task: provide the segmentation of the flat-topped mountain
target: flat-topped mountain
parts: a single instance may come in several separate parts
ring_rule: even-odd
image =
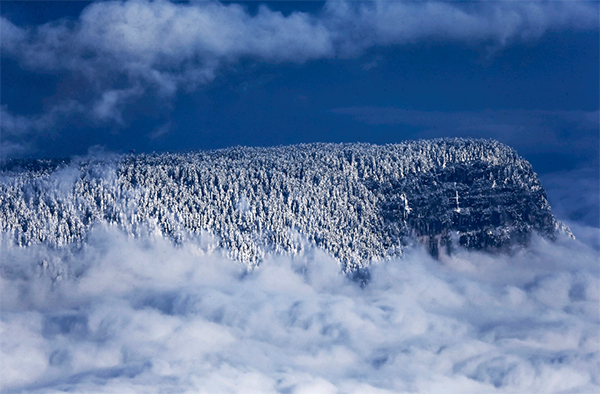
[[[534,231],[551,239],[567,229],[553,217],[543,189],[530,164],[509,147],[492,140],[438,139],[380,146],[367,144],[307,144],[269,148],[235,148],[179,154],[128,155],[72,160],[13,160],[5,163],[0,173],[0,224],[6,238],[18,246],[45,243],[58,247],[83,243],[93,224],[102,222],[116,225],[132,235],[155,229],[178,243],[199,233],[211,233],[234,258],[256,265],[267,252],[297,253],[311,243],[339,258],[347,271],[359,268],[371,261],[401,255],[407,245],[416,242],[424,243],[433,255],[450,252],[456,246],[484,250],[495,250],[517,244],[525,244]]]

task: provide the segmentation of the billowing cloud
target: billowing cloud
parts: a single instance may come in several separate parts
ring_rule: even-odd
[[[354,2],[334,1],[327,3],[318,15],[294,12],[286,16],[261,5],[254,16],[240,5],[203,2],[176,4],[166,1],[131,0],[122,2],[100,2],[89,5],[75,21],[58,20],[39,26],[21,28],[2,16],[2,54],[18,59],[24,67],[32,70],[69,71],[82,76],[87,82],[86,92],[93,91],[92,97],[70,97],[85,106],[94,120],[122,122],[120,111],[128,103],[150,93],[168,99],[181,89],[192,90],[213,80],[220,69],[245,59],[274,63],[289,62],[301,63],[314,59],[355,56],[373,46],[406,44],[427,40],[459,41],[500,47],[515,41],[535,39],[552,30],[581,30],[597,28],[597,4],[581,2],[490,2],[468,3],[424,2]]]
[[[223,251],[211,249],[211,239],[174,246],[168,240],[152,235],[133,240],[114,228],[97,228],[84,247],[72,250],[49,249],[41,245],[25,248],[2,247],[0,360],[3,392],[192,392],[389,393],[474,392],[497,393],[522,392],[535,393],[592,392],[598,391],[599,333],[597,252],[575,240],[566,239],[553,244],[538,238],[530,248],[508,256],[461,252],[437,262],[416,249],[402,259],[383,262],[371,267],[370,282],[363,288],[340,273],[340,265],[320,250],[310,249],[296,257],[273,255],[253,271],[223,257]]]
[[[142,93],[142,89],[138,86],[128,89],[118,89],[106,91],[102,93],[102,97],[94,104],[93,111],[94,117],[100,121],[111,120],[121,124],[123,123],[120,107],[124,105],[129,98],[137,96]]]
[[[171,95],[182,85],[204,84],[212,80],[218,67],[246,56],[269,62],[299,62],[334,55],[330,34],[321,21],[303,13],[294,13],[287,17],[262,6],[256,16],[250,16],[239,4],[226,6],[219,3],[203,2],[187,5],[161,1],[150,2],[133,0],[126,2],[104,2],[92,4],[83,11],[74,28],[69,28],[64,21],[53,22],[33,29],[22,29],[3,18],[2,23],[9,37],[3,45],[5,53],[18,57],[25,65],[34,69],[68,70],[82,73],[91,80],[111,76],[115,73],[127,76],[130,83],[142,81],[155,88],[163,95]]]

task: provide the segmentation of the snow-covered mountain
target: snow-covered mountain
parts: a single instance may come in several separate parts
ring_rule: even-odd
[[[425,244],[433,255],[450,252],[457,245],[469,248],[494,250],[525,243],[534,231],[553,240],[560,232],[569,232],[551,213],[544,191],[530,164],[509,147],[492,140],[439,139],[381,146],[365,144],[308,144],[270,148],[235,148],[179,154],[128,155],[66,160],[14,160],[4,163],[0,176],[0,221],[5,237],[18,246],[45,243],[58,247],[82,244],[93,224],[102,222],[117,226],[134,236],[147,231],[158,231],[177,242],[202,233],[212,234],[233,257],[252,265],[259,263],[267,251],[297,253],[308,245],[317,245],[339,259],[347,270],[358,269],[370,261],[401,255],[406,246],[416,241]]]

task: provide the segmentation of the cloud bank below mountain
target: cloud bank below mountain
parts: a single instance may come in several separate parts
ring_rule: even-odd
[[[131,239],[114,227],[98,226],[82,250],[61,251],[40,245],[27,248],[2,247],[1,371],[3,392],[180,392],[399,393],[403,392],[570,393],[596,392],[600,383],[597,376],[599,361],[598,307],[600,289],[596,251],[573,239],[564,239],[554,244],[537,238],[529,249],[510,256],[461,252],[442,261],[433,261],[424,251],[414,250],[402,258],[372,265],[369,282],[364,288],[341,273],[339,265],[324,252],[310,247],[300,256],[271,255],[254,271],[226,258],[209,237],[176,246],[157,234]]]

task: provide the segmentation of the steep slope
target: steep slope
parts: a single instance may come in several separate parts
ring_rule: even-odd
[[[511,148],[491,140],[440,139],[381,146],[365,144],[311,144],[270,148],[239,148],[182,154],[131,155],[68,161],[53,160],[8,161],[0,174],[0,220],[4,236],[20,247],[42,242],[60,247],[84,242],[91,226],[99,222],[113,224],[134,235],[155,229],[177,242],[199,233],[212,233],[233,257],[250,264],[257,264],[267,251],[296,253],[307,244],[317,245],[338,258],[347,270],[357,269],[370,261],[400,255],[405,247],[416,240],[426,245],[432,254],[451,251],[455,245],[478,249],[496,249],[526,242],[534,231],[552,239],[561,231],[569,232],[552,216],[544,191],[531,166]]]

